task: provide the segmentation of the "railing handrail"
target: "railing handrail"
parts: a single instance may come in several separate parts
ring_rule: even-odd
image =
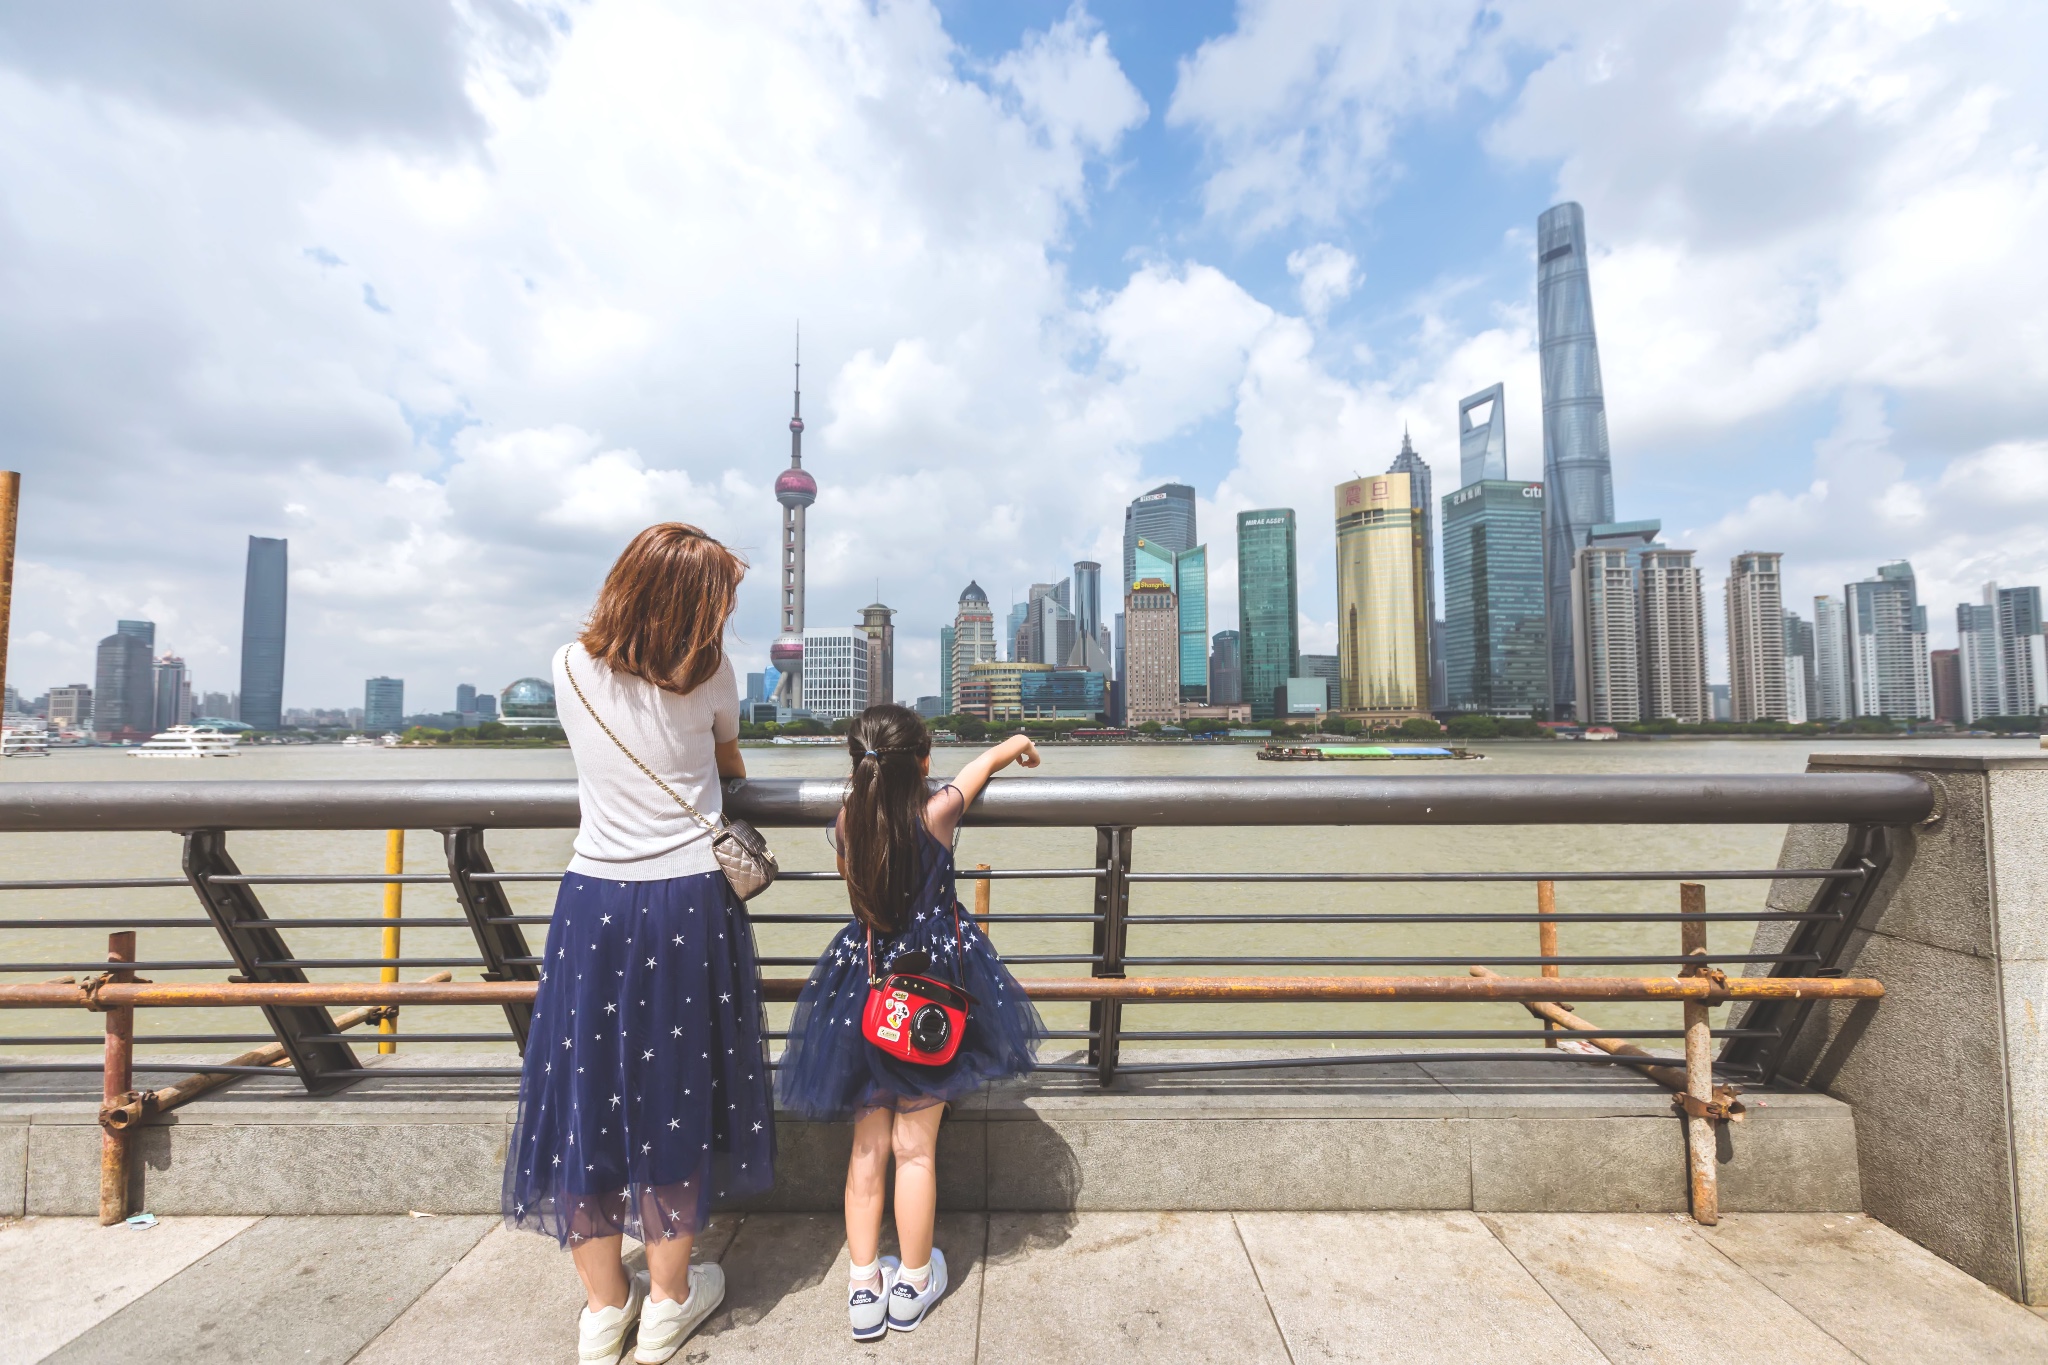
[[[988,827],[1333,826],[1824,823],[1906,825],[1926,819],[1934,809],[1933,789],[1914,774],[1872,772],[1735,775],[1480,775],[1169,777],[1026,777],[994,780],[966,815],[966,824]],[[574,779],[356,779],[165,782],[46,782],[0,784],[0,832],[513,828],[572,828],[579,822]],[[837,779],[763,778],[727,783],[726,812],[765,828],[825,826],[839,810],[845,784]]]

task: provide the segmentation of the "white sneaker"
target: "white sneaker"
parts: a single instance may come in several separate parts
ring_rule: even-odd
[[[628,1302],[622,1307],[609,1307],[593,1312],[586,1307],[579,1316],[579,1365],[616,1365],[620,1358],[627,1333],[641,1314],[645,1293],[643,1283],[636,1277],[630,1281]]]
[[[726,1287],[722,1267],[715,1263],[691,1265],[689,1272],[690,1293],[685,1301],[657,1301],[649,1298],[640,1316],[640,1327],[634,1358],[636,1365],[661,1365],[672,1357],[686,1340],[722,1303]]]
[[[906,1332],[915,1330],[931,1307],[941,1298],[947,1286],[946,1262],[942,1253],[935,1246],[931,1252],[929,1281],[923,1290],[919,1290],[899,1275],[889,1294],[888,1327],[893,1330]]]
[[[884,1256],[879,1259],[878,1274],[880,1283],[877,1289],[849,1287],[848,1305],[853,1338],[858,1341],[871,1341],[885,1336],[887,1328],[888,1297],[895,1283],[900,1262],[896,1257]]]

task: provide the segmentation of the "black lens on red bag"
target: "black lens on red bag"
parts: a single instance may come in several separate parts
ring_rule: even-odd
[[[945,1011],[936,1005],[927,1004],[918,1009],[911,1020],[909,1032],[910,1041],[917,1050],[929,1053],[941,1052],[951,1037],[951,1022]]]

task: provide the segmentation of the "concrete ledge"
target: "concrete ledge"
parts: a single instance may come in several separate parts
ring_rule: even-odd
[[[1511,1212],[1639,1212],[1683,1210],[1686,1188],[1681,1130],[1664,1089],[1623,1068],[1537,1062],[1438,1062],[1245,1074],[1171,1073],[1127,1077],[1106,1092],[1085,1077],[1047,1074],[974,1097],[951,1113],[941,1132],[941,1200],[948,1209],[1031,1212],[1104,1211],[1473,1210]],[[242,1081],[139,1131],[138,1200],[157,1214],[495,1213],[514,1092],[508,1083],[407,1076],[408,1069],[457,1059],[407,1056],[381,1077],[314,1101],[283,1079]],[[1860,1207],[1855,1125],[1848,1105],[1819,1094],[1789,1089],[1753,1095],[1748,1120],[1726,1127],[1722,1155],[1723,1207],[1733,1212],[1853,1211]],[[0,1175],[29,1214],[91,1214],[97,1198],[96,1076],[15,1077],[0,1102]],[[848,1129],[784,1117],[778,1124],[777,1186],[748,1208],[791,1212],[836,1211],[842,1200]],[[464,1055],[462,1065],[501,1061]]]

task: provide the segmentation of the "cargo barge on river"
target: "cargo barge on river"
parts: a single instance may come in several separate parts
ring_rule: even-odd
[[[1422,745],[1332,744],[1269,744],[1258,750],[1256,757],[1262,760],[1295,762],[1433,760],[1437,759],[1478,760],[1486,756],[1461,748]]]

